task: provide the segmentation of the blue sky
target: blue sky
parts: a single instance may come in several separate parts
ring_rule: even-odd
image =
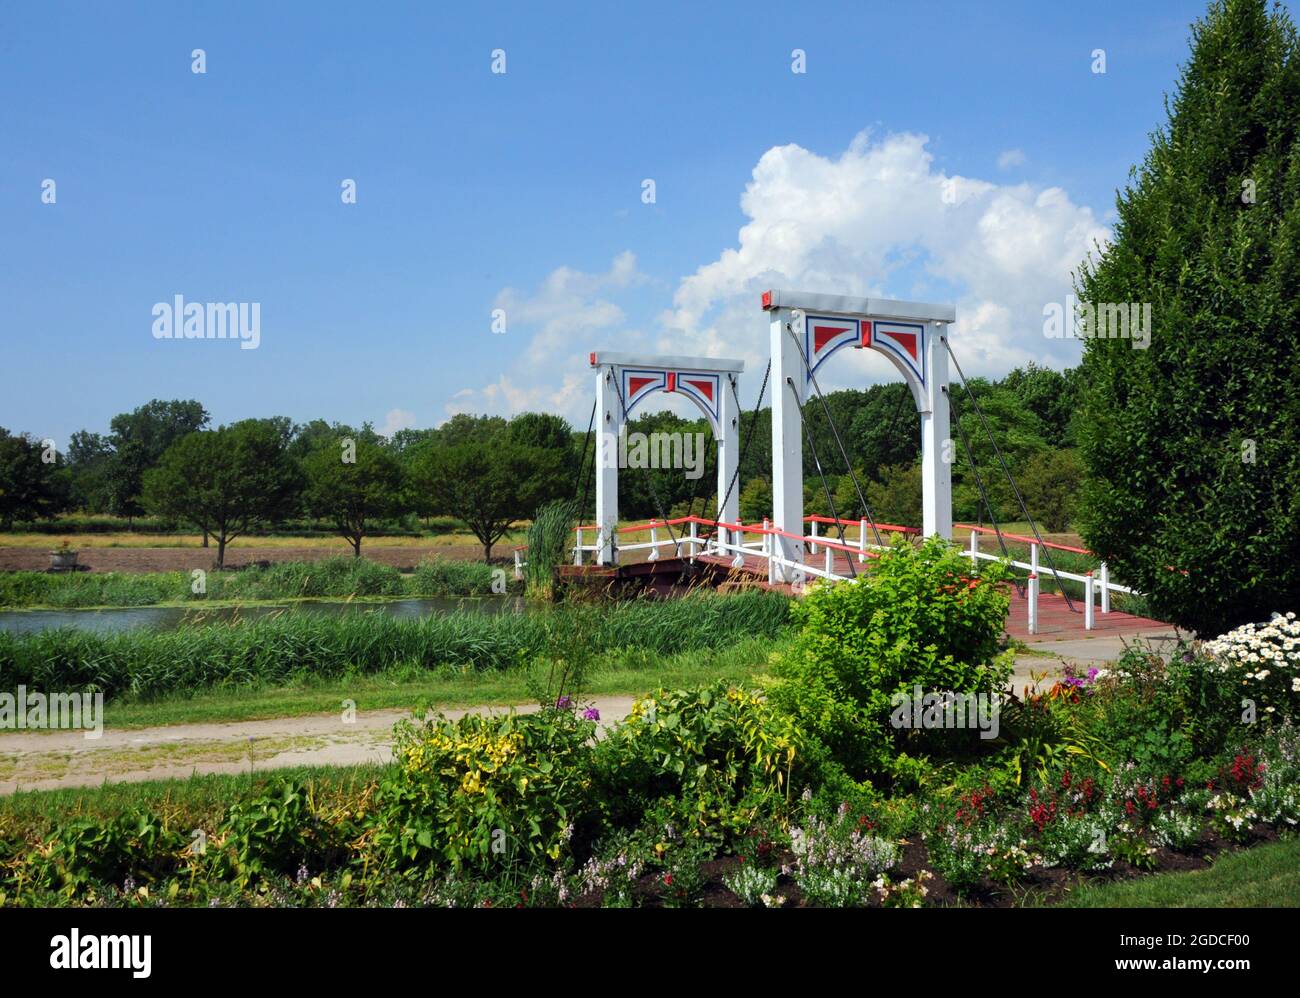
[[[1070,364],[1078,345],[1043,341],[1039,308],[1068,291],[1070,264],[1111,221],[1115,189],[1144,154],[1203,3],[663,4],[3,4],[0,17],[0,334],[6,371],[0,389],[0,425],[59,441],[153,398],[200,398],[217,422],[271,415],[429,427],[456,411],[552,410],[585,420],[591,387],[581,359],[595,347],[740,355],[761,367],[766,331],[755,292],[768,284],[957,301],[960,319],[952,338],[967,369],[995,375],[1026,359]],[[152,306],[180,294],[195,302],[260,302],[261,344],[253,351],[222,341],[164,341],[151,336]],[[888,367],[841,370],[835,386],[889,378]],[[936,209],[935,191],[955,177],[959,204]],[[342,204],[340,183],[356,180],[357,204]],[[489,318],[504,307],[508,331],[494,336]],[[191,72],[192,49],[206,51],[206,74]],[[791,73],[793,49],[806,51],[807,73]],[[1093,49],[1106,50],[1106,74],[1091,72]],[[505,49],[506,73],[491,73],[492,50]],[[56,181],[57,203],[41,203],[44,179]],[[645,178],[655,180],[655,204],[641,202]]]

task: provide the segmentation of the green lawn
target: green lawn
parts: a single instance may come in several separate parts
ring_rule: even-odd
[[[1125,881],[1081,888],[1063,903],[1068,907],[1093,907],[1175,908],[1186,907],[1226,908],[1247,907],[1300,907],[1300,838],[1223,855],[1210,869],[1195,872],[1158,874]]]
[[[117,700],[104,704],[105,726],[120,729],[184,723],[227,722],[337,712],[343,699],[355,700],[358,710],[405,709],[430,705],[443,708],[530,702],[531,696],[523,670],[446,670],[433,672],[377,673],[275,688],[227,688],[145,702]],[[751,638],[723,648],[694,650],[666,656],[634,649],[610,653],[587,679],[586,694],[591,696],[640,694],[661,686],[682,687],[723,679],[744,680],[766,671],[771,655],[785,646],[785,639]]]

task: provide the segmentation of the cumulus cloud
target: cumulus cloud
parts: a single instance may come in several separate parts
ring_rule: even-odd
[[[1077,362],[1080,351],[1076,341],[1047,340],[1042,333],[1044,305],[1065,300],[1072,272],[1096,242],[1104,243],[1110,234],[1088,207],[1075,204],[1062,189],[1004,185],[936,170],[924,135],[898,133],[875,143],[862,132],[839,157],[824,157],[796,145],[777,146],[760,157],[740,204],[749,221],[740,229],[738,243],[681,281],[671,307],[661,318],[663,347],[717,355],[738,351],[751,362],[766,364],[766,332],[757,307],[760,293],[770,287],[956,303],[958,316],[951,339],[967,370],[996,375],[1031,360],[1056,366]],[[826,377],[835,387],[857,382],[871,362],[859,354]]]
[[[643,333],[625,313],[619,298],[646,280],[630,251],[617,256],[605,273],[587,274],[561,266],[530,294],[504,288],[495,305],[506,310],[512,336],[521,324],[532,338],[518,367],[487,386],[462,392],[448,403],[447,412],[545,408],[575,418],[589,410],[586,356],[574,342],[616,343],[623,349],[746,359],[748,370],[761,372],[767,360],[767,327],[758,304],[762,290],[776,288],[956,303],[958,318],[950,338],[966,372],[997,376],[1030,360],[1058,367],[1078,362],[1080,343],[1043,336],[1043,306],[1066,299],[1073,270],[1109,233],[1090,208],[1074,203],[1064,190],[953,175],[937,168],[924,134],[893,134],[876,141],[864,131],[839,156],[823,156],[795,144],[774,147],[761,155],[739,200],[746,219],[734,244],[680,280],[670,303]],[[867,352],[840,354],[822,379],[823,387],[843,387],[893,378],[892,368]],[[747,388],[757,392],[758,373]]]
[[[1023,165],[1026,161],[1025,153],[1019,148],[1002,151],[999,155],[997,161],[997,166],[1003,170],[1009,169]]]
[[[391,437],[400,430],[413,427],[416,423],[416,417],[414,413],[400,408],[395,408],[388,411],[382,424],[376,431],[383,436]]]
[[[476,388],[465,388],[453,395],[444,408],[448,416],[461,412],[488,412],[511,416],[528,410],[556,411],[573,419],[589,389],[587,358],[591,342],[616,343],[623,349],[645,348],[645,340],[628,326],[626,314],[610,297],[645,283],[646,278],[637,268],[635,254],[626,250],[614,258],[606,272],[593,274],[562,266],[549,273],[536,290],[527,293],[509,286],[498,293],[492,307],[504,311],[506,336],[527,337],[527,343],[511,372],[503,372],[495,382]]]

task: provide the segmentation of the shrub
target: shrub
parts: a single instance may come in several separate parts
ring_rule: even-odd
[[[1275,612],[1267,624],[1246,624],[1205,643],[1202,649],[1209,659],[1204,665],[1215,668],[1236,685],[1239,694],[1258,703],[1264,716],[1280,713],[1290,717],[1300,700],[1300,624],[1294,611],[1283,615]]]
[[[1004,568],[993,564],[975,575],[966,560],[942,541],[933,538],[918,549],[899,541],[881,556],[871,574],[852,582],[816,587],[791,612],[802,629],[791,651],[775,665],[776,680],[769,687],[770,700],[830,747],[836,759],[856,772],[887,773],[897,771],[907,735],[889,724],[896,694],[911,697],[914,689],[993,694],[1010,676],[1009,656],[999,657],[998,650],[1008,607],[1008,597],[996,584],[1004,578]]]
[[[752,907],[771,906],[778,879],[778,872],[753,865],[743,865],[739,869],[723,878],[723,884],[746,905]]]
[[[864,819],[854,817],[849,805],[841,806],[829,821],[814,814],[807,815],[802,825],[792,830],[792,850],[796,856],[791,875],[807,900],[812,904],[835,907],[861,906],[868,901],[881,876],[897,864],[900,853],[895,843],[867,831]]]
[[[1084,539],[1125,582],[1150,596],[1154,616],[1202,634],[1219,633],[1300,598],[1300,420],[1300,381],[1294,377],[1300,349],[1300,301],[1297,296],[1300,173],[1294,168],[1300,144],[1300,103],[1293,99],[1299,62],[1294,25],[1285,9],[1259,0],[1216,2],[1193,30],[1193,48],[1149,154],[1119,197],[1114,239],[1078,272],[1078,298],[1087,303],[1126,303],[1149,310],[1144,350],[1131,339],[1088,335],[1081,370],[1085,387],[1077,426],[1088,475],[1077,520]]]
[[[566,709],[546,709],[536,714],[496,716],[469,714],[454,722],[438,715],[419,726],[401,726],[396,751],[399,771],[381,785],[371,827],[373,845],[384,861],[398,864],[482,868],[494,861],[512,865],[545,859],[556,860],[566,851],[575,827],[590,810],[589,745],[596,725]]]
[[[636,701],[628,718],[612,730],[598,748],[598,798],[606,803],[608,818],[616,824],[635,820],[656,800],[688,801],[694,822],[706,821],[709,810],[739,800],[748,792],[787,794],[802,744],[802,734],[788,716],[777,711],[753,691],[720,683],[687,690],[661,690]],[[735,830],[743,832],[750,822]]]

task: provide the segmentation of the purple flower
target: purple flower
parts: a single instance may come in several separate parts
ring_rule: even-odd
[[[554,707],[558,710],[571,708],[572,704],[571,698],[566,695],[558,698]]]
[[[600,721],[600,712],[594,707],[590,707],[583,711],[583,718],[592,721]]]

